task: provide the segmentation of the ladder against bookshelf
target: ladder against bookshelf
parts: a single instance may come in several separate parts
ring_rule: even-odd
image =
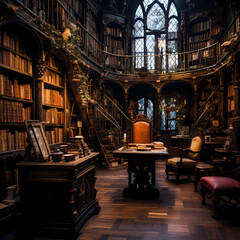
[[[7,29],[2,28],[0,31],[0,151],[7,151],[25,148],[27,135],[25,128],[24,121],[32,119],[33,101],[33,89],[34,85],[33,82],[31,50],[27,41],[16,31],[11,30],[11,28]]]
[[[125,54],[124,38],[123,34],[123,30],[121,26],[115,23],[109,23],[106,29],[106,51],[111,54],[107,57],[107,58],[105,63],[107,67],[109,67],[115,70],[116,71],[122,71],[122,67],[124,63],[122,57],[120,56]]]
[[[45,123],[45,128],[47,139],[50,144],[61,143],[65,141],[64,127],[65,119],[65,76],[62,70],[64,68],[58,58],[53,55],[49,54],[46,61],[46,67],[43,78],[43,90],[42,94],[43,112],[43,120]]]
[[[206,59],[210,57],[210,54],[209,49],[204,50],[197,52],[194,51],[200,49],[209,47],[211,38],[210,33],[210,22],[208,18],[199,17],[190,23],[189,27],[188,42],[188,49],[189,51],[193,51],[193,53],[189,55],[189,61],[194,62],[195,60],[196,64],[200,59]]]

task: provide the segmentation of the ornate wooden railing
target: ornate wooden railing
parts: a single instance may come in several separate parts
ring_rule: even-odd
[[[27,0],[14,0],[23,6],[34,15],[40,17],[44,21],[54,26],[56,30],[62,31],[67,27],[71,28],[72,35],[70,42],[75,48],[75,50],[79,52],[95,64],[103,68],[104,71],[119,74],[135,74],[141,72],[143,67],[147,68],[152,74],[170,74],[197,70],[214,66],[220,61],[221,61],[228,51],[239,38],[239,12],[219,41],[207,47],[192,51],[180,53],[170,53],[155,55],[153,53],[149,55],[145,55],[142,53],[138,53],[134,55],[121,55],[109,53],[104,51],[104,47],[93,34],[91,34],[80,24],[83,20],[83,16],[81,16],[81,10],[80,1],[76,0],[71,1],[71,5],[69,0],[35,0],[31,1]]]

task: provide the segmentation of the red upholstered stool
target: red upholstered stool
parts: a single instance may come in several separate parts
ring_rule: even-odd
[[[200,180],[201,185],[202,203],[203,204],[205,204],[206,196],[206,192],[210,192],[212,195],[212,199],[215,205],[216,208],[217,206],[221,196],[228,196],[230,201],[233,199],[235,199],[239,200],[240,194],[240,182],[229,177],[211,176],[205,176],[207,177],[202,177]]]

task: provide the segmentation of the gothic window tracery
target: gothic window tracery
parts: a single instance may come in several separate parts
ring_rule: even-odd
[[[178,66],[178,58],[177,54],[171,55],[169,57],[161,54],[170,53],[176,53],[178,46],[178,12],[173,0],[143,0],[136,8],[134,16],[134,22],[132,30],[133,44],[133,51],[134,59],[133,64],[136,69],[140,69],[141,67],[145,67],[151,70],[157,70],[161,72],[171,71]]]

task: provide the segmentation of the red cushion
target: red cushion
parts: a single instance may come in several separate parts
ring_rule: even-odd
[[[203,177],[200,179],[200,183],[212,192],[213,194],[222,195],[227,194],[225,195],[232,194],[240,194],[240,182],[228,177],[212,176],[205,176],[207,177]]]

